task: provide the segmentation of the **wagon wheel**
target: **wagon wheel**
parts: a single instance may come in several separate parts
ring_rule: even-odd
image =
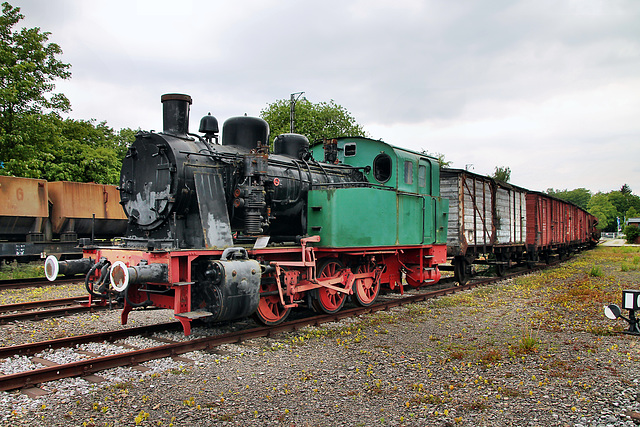
[[[526,264],[529,269],[530,269],[534,268],[537,262],[538,258],[538,257],[537,253],[530,251],[528,251],[526,257]]]
[[[365,278],[361,279],[357,279],[354,283],[354,292],[353,294],[355,303],[363,307],[370,306],[374,302],[378,295],[380,290],[380,282],[375,280],[372,278]],[[366,263],[368,264],[358,266],[356,273],[368,273],[373,272],[375,268],[372,263]]]
[[[260,288],[260,294],[261,294],[258,307],[254,315],[255,320],[265,325],[270,326],[277,325],[281,323],[287,318],[291,311],[291,308],[285,308],[282,304],[279,295],[277,285],[274,278],[266,278],[261,281]]]
[[[470,264],[469,260],[465,257],[456,257],[454,260],[454,280],[458,282],[461,286],[467,283],[471,275],[469,273],[469,268],[468,268]]]
[[[506,266],[503,264],[498,264],[503,261],[503,256],[500,254],[495,254],[493,259],[497,262],[494,266],[495,272],[498,277],[504,277],[506,269]]]
[[[343,306],[346,300],[346,293],[339,292],[325,287],[321,287],[314,290],[312,294],[312,305],[317,312],[323,312],[327,314],[332,314],[338,312]],[[318,263],[317,276],[319,278],[326,278],[338,276],[344,267],[343,263],[339,260],[334,258],[326,258]]]
[[[548,265],[549,264],[551,259],[550,260],[550,255],[548,251],[545,251],[541,256],[541,258],[544,263]]]

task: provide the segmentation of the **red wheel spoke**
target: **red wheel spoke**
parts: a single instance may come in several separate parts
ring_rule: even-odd
[[[340,292],[325,287],[321,287],[314,291],[314,304],[313,304],[317,311],[321,311],[330,314],[337,312],[342,308],[346,300],[346,293]],[[329,278],[338,276],[344,267],[342,263],[337,259],[325,259],[318,264],[318,278]]]
[[[281,303],[279,295],[270,295],[266,296],[261,296],[255,316],[256,320],[261,323],[267,325],[276,325],[282,323],[288,316],[290,312],[290,308],[285,308]],[[261,286],[261,292],[273,292],[277,291],[277,285],[274,283],[263,283]]]
[[[373,278],[364,278],[362,279],[357,279],[354,284],[354,293],[355,301],[358,305],[365,306],[371,305],[376,299],[380,289],[380,284],[375,282]],[[358,267],[357,273],[370,273],[374,271],[374,266],[371,264],[366,264]]]

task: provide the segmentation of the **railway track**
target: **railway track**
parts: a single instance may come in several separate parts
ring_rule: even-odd
[[[48,281],[46,278],[34,278],[16,279],[0,280],[0,291],[10,289],[15,289],[35,287],[58,285],[76,283],[82,282],[84,279],[79,276],[77,277],[66,277],[57,279],[53,282]]]
[[[477,281],[460,286],[447,286],[440,289],[431,289],[427,292],[405,295],[401,297],[380,302],[367,307],[348,308],[331,315],[319,315],[292,320],[276,326],[266,327],[255,327],[213,336],[177,342],[156,338],[151,335],[156,332],[181,329],[179,322],[174,322],[64,338],[28,344],[0,348],[0,359],[18,356],[26,356],[46,367],[0,376],[0,390],[11,390],[37,386],[38,384],[70,377],[88,376],[107,369],[124,366],[133,366],[151,360],[174,356],[198,350],[211,350],[222,344],[235,343],[254,338],[267,337],[284,332],[294,331],[306,326],[313,326],[363,314],[377,312],[450,294],[505,279],[523,273],[515,273],[501,278],[491,278]],[[83,343],[108,341],[113,342],[132,336],[141,336],[157,340],[158,345],[148,348],[136,348],[120,353],[105,356],[83,353],[86,359],[64,364],[59,364],[33,356],[48,349],[74,348]]]
[[[46,318],[66,316],[84,312],[92,312],[109,308],[105,305],[93,304],[89,305],[88,298],[82,297],[73,297],[47,300],[43,300],[3,305],[0,305],[0,324],[4,324],[10,322],[18,320],[38,320]]]

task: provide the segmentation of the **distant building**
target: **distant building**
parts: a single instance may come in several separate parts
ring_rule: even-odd
[[[629,218],[627,221],[627,225],[632,225],[638,227],[640,227],[640,218]]]
[[[640,218],[629,218],[627,221],[627,225],[631,225],[640,228]],[[635,239],[634,243],[639,244],[640,244],[640,236]]]

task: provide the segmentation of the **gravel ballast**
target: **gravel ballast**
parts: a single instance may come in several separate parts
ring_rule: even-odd
[[[635,426],[640,407],[640,337],[617,333],[627,327],[623,320],[611,321],[603,316],[602,305],[620,301],[622,289],[639,288],[638,248],[600,248],[575,256],[561,267],[422,303],[290,333],[217,348],[214,352],[191,352],[174,359],[153,360],[137,367],[119,368],[97,373],[104,381],[96,384],[77,377],[41,385],[48,394],[33,398],[18,392],[0,392],[0,426],[205,426],[212,425],[361,426]],[[37,322],[23,322],[2,326],[2,346],[118,327],[119,310]],[[111,344],[101,343],[83,345],[79,350],[100,354],[113,354],[131,346],[143,348],[159,344],[142,336]],[[167,310],[132,312],[129,319],[136,326],[167,321],[171,316]],[[38,357],[59,363],[84,357],[82,352],[64,350],[40,353]],[[7,374],[25,365],[37,365],[28,358],[0,360],[0,372]],[[194,327],[195,337],[229,329],[225,325],[214,328]],[[184,340],[182,334],[168,332],[158,335],[165,339]],[[246,321],[229,326],[235,328],[251,324]]]

